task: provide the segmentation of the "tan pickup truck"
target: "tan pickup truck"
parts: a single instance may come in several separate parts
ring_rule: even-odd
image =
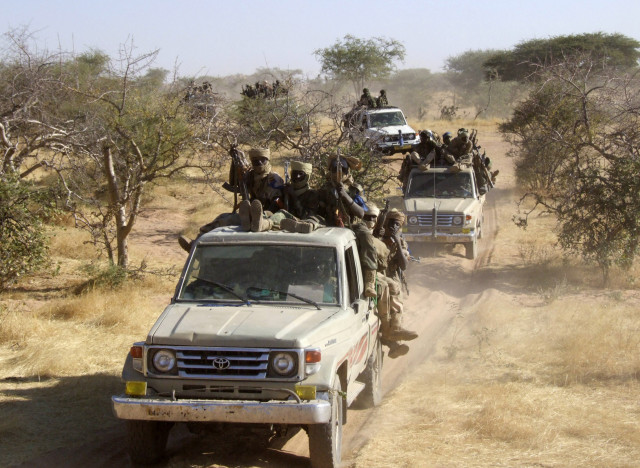
[[[123,368],[124,394],[111,397],[116,417],[127,420],[129,451],[132,462],[150,464],[162,458],[170,429],[175,423],[187,423],[190,429],[223,424],[252,426],[282,436],[291,428],[302,428],[308,432],[311,463],[314,467],[338,467],[341,460],[342,428],[347,419],[347,409],[356,399],[366,406],[378,405],[381,399],[382,350],[379,338],[379,322],[373,303],[363,296],[363,282],[355,238],[350,230],[342,228],[322,228],[308,235],[274,231],[258,233],[241,232],[236,228],[220,228],[202,236],[195,242],[177,285],[173,299],[152,327],[145,341],[133,344]]]
[[[406,218],[403,232],[412,253],[419,254],[427,244],[464,244],[467,259],[476,259],[478,249],[477,242],[482,236],[483,212],[486,196],[480,194],[474,171],[471,165],[458,165],[449,167],[431,167],[424,170],[415,167],[410,173],[404,196],[392,198],[391,205],[405,212]]]

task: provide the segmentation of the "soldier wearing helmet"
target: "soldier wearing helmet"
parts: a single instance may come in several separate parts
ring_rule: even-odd
[[[376,100],[372,97],[368,88],[364,88],[361,96],[357,104],[360,106],[363,106],[369,108],[376,108]]]

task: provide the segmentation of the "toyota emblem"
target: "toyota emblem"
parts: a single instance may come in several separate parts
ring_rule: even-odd
[[[216,369],[221,370],[229,368],[230,364],[230,363],[229,359],[221,357],[217,357],[213,359],[213,367]]]

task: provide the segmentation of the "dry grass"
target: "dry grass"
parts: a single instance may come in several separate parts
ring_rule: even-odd
[[[4,377],[57,376],[83,375],[99,372],[118,373],[129,345],[135,340],[144,339],[146,333],[170,297],[172,284],[155,280],[139,284],[132,284],[116,291],[94,290],[80,296],[73,296],[50,301],[36,310],[21,308],[15,302],[0,310],[0,345],[9,347],[11,351],[5,358],[0,375]]]
[[[601,294],[562,297],[550,305],[531,307],[522,306],[506,295],[494,291],[457,318],[455,342],[457,351],[453,360],[447,350],[451,345],[451,336],[444,336],[438,346],[438,352],[386,399],[376,419],[384,424],[352,463],[353,467],[412,466],[636,466],[640,455],[640,411],[637,405],[640,337],[638,333],[640,297],[635,293],[624,293],[620,299]]]

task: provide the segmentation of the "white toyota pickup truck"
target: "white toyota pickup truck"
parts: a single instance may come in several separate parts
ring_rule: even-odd
[[[132,344],[123,369],[124,393],[112,397],[113,410],[118,418],[127,420],[129,451],[133,463],[152,464],[162,458],[170,429],[175,423],[188,423],[188,427],[202,429],[211,424],[250,425],[282,435],[290,428],[301,427],[308,432],[311,463],[314,467],[339,467],[341,459],[342,427],[347,420],[347,409],[356,398],[365,405],[374,406],[381,401],[382,350],[379,338],[379,322],[373,302],[363,296],[363,282],[355,238],[351,230],[340,228],[322,228],[308,235],[278,231],[252,233],[229,227],[215,230],[202,236],[194,243],[171,302],[153,325],[145,341]]]

